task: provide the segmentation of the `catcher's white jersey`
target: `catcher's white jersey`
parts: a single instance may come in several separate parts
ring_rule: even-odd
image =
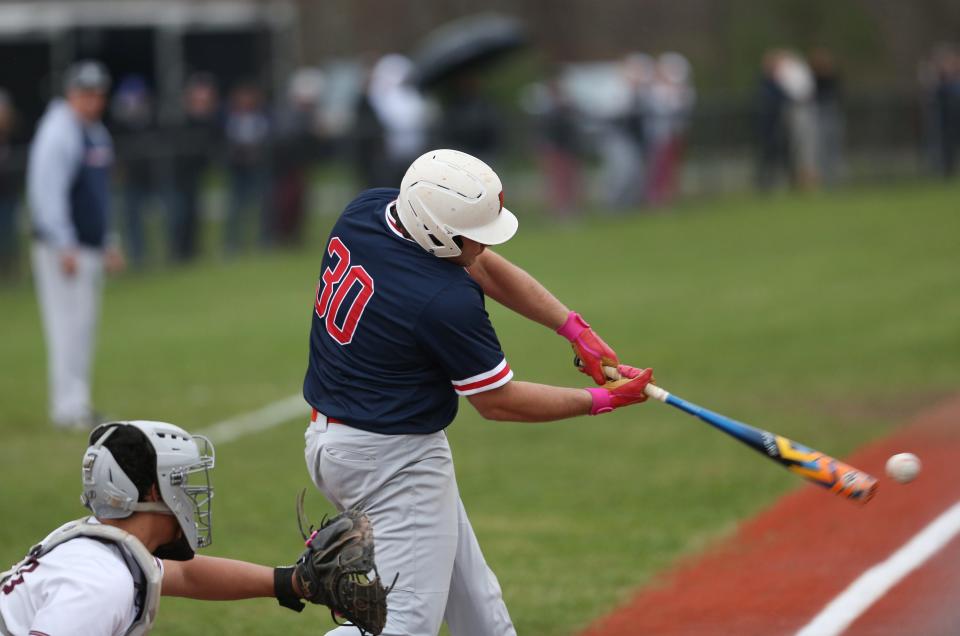
[[[0,590],[0,614],[7,630],[14,636],[60,636],[68,634],[82,634],[86,636],[121,636],[131,626],[137,615],[136,598],[133,575],[123,559],[117,546],[87,537],[77,537],[54,548],[47,554],[21,568]]]

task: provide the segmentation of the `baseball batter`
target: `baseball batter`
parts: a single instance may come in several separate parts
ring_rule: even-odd
[[[376,189],[363,192],[344,209],[327,243],[313,308],[309,363],[303,393],[315,412],[305,435],[307,467],[316,485],[338,509],[359,507],[373,520],[379,571],[386,581],[399,576],[389,598],[385,634],[400,636],[435,635],[445,620],[454,636],[515,634],[497,579],[487,565],[458,494],[451,454],[444,430],[456,416],[459,395],[467,398],[483,417],[496,420],[547,421],[604,412],[645,400],[644,389],[653,372],[620,365],[616,355],[576,313],[569,310],[530,275],[487,248],[510,240],[519,225],[515,216],[504,207],[501,181],[490,167],[472,156],[453,150],[432,150],[413,162],[398,189]],[[605,384],[603,366],[618,367],[624,380],[598,388],[574,389],[516,381],[484,306],[485,295],[568,338],[595,383]]]
[[[210,600],[226,600],[276,596],[280,604],[300,612],[302,595],[312,602],[333,605],[329,596],[315,589],[303,595],[301,581],[309,581],[312,587],[328,589],[322,573],[312,572],[309,564],[298,562],[297,566],[273,568],[242,561],[193,555],[197,548],[210,545],[212,528],[211,503],[213,492],[208,475],[214,464],[213,446],[204,437],[192,436],[177,426],[161,422],[137,421],[106,423],[93,431],[82,463],[83,503],[95,514],[63,525],[33,547],[22,561],[0,575],[0,636],[110,636],[147,634],[156,618],[160,594]],[[338,546],[327,553],[335,553],[350,544],[351,523],[342,522],[325,525],[311,541],[324,546]]]

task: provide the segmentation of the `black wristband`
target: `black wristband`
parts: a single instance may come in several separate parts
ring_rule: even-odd
[[[274,593],[280,605],[297,612],[301,612],[305,605],[295,591],[292,581],[292,576],[295,568],[291,566],[274,568]]]

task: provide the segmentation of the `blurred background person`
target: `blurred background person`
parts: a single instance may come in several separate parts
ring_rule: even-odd
[[[242,83],[231,91],[225,123],[226,164],[229,185],[228,204],[225,233],[225,248],[227,255],[234,255],[245,245],[251,211],[255,213],[258,223],[258,242],[262,248],[270,245],[273,220],[266,200],[269,178],[269,147],[271,131],[271,124],[265,109],[263,91],[254,83]]]
[[[920,150],[922,167],[939,176],[941,172],[940,125],[936,97],[937,93],[936,88],[939,82],[936,64],[936,57],[935,52],[920,59],[917,64],[917,72],[919,112],[921,132],[921,145]]]
[[[791,159],[793,185],[802,190],[815,189],[820,181],[817,168],[819,136],[814,98],[815,94],[815,85],[813,75],[806,61],[795,52],[787,51],[782,53],[775,69],[775,78],[787,98],[785,114],[785,120]]]
[[[651,57],[643,53],[636,52],[628,55],[619,63],[620,92],[612,97],[614,103],[611,108],[611,115],[603,127],[599,148],[603,165],[603,181],[609,204],[615,208],[628,208],[642,205],[645,181],[646,127],[647,122],[649,93],[654,67]]]
[[[88,428],[96,424],[98,417],[93,408],[91,385],[92,360],[101,299],[104,270],[115,271],[123,267],[123,257],[109,233],[110,185],[113,150],[111,138],[101,121],[110,81],[106,68],[96,61],[80,61],[71,66],[65,74],[65,99],[54,99],[41,119],[30,149],[27,177],[28,195],[34,237],[32,261],[47,348],[50,412],[52,423],[59,428]]]
[[[322,72],[313,68],[300,68],[291,76],[284,102],[279,108],[275,121],[274,139],[272,146],[272,190],[271,194],[273,213],[272,235],[277,244],[287,246],[299,244],[303,237],[306,207],[309,202],[310,169],[320,154],[321,137],[320,122],[320,112],[324,81]]]
[[[384,187],[384,184],[398,183],[411,161],[427,150],[428,136],[434,115],[430,103],[411,82],[414,70],[413,63],[406,56],[393,53],[379,57],[369,72],[365,89],[358,101],[353,135],[356,166],[361,183],[367,187]]]
[[[172,170],[174,207],[171,211],[171,234],[170,247],[172,260],[183,263],[195,259],[198,252],[198,236],[202,214],[203,186],[205,176],[212,164],[218,164],[222,154],[222,123],[219,92],[215,78],[208,73],[196,73],[189,77],[184,88],[182,102],[184,114],[183,123],[174,132],[174,158]]]
[[[370,104],[380,124],[383,136],[384,174],[387,184],[399,183],[410,163],[428,149],[428,131],[431,121],[431,111],[428,101],[411,82],[414,67],[410,59],[400,54],[389,54],[380,58],[372,69],[368,94]]]
[[[534,115],[536,124],[536,151],[544,181],[545,197],[549,207],[548,212],[555,217],[563,219],[572,217],[580,204],[583,192],[582,161],[582,142],[579,123],[581,116],[562,82],[562,74],[555,69],[544,83],[535,86],[528,109]]]
[[[363,85],[353,106],[352,121],[349,137],[350,153],[358,185],[362,189],[381,187],[386,181],[385,153],[384,144],[385,133],[383,125],[373,107],[371,96],[373,76],[372,67],[365,67]]]
[[[19,197],[21,179],[18,174],[18,170],[14,163],[15,159],[11,139],[16,123],[16,114],[9,96],[5,90],[0,89],[0,280],[13,280],[19,272],[19,233],[17,221],[17,205]]]
[[[775,187],[780,177],[790,178],[792,170],[786,121],[788,97],[777,77],[777,68],[785,54],[780,50],[769,50],[764,54],[757,88],[755,125],[757,138],[756,183],[759,190],[768,191]]]
[[[695,99],[695,93],[691,81],[691,70],[689,61],[682,54],[669,52],[657,56],[652,82],[650,87],[646,122],[647,156],[648,166],[645,199],[650,205],[661,205],[669,203],[677,193],[680,167],[684,146],[684,138]]]
[[[152,95],[143,77],[139,75],[127,75],[119,81],[111,99],[109,112],[114,135],[116,139],[116,164],[121,177],[124,227],[126,242],[126,252],[130,265],[137,270],[143,268],[147,256],[147,240],[145,234],[145,218],[151,201],[156,202],[159,193],[157,155],[159,144],[154,118],[154,104]]]
[[[845,127],[842,109],[842,90],[841,79],[837,64],[831,52],[823,48],[816,48],[809,54],[809,64],[813,75],[816,112],[817,142],[817,169],[820,181],[825,186],[830,187],[836,185],[842,175],[844,132]]]
[[[934,72],[933,101],[937,135],[937,152],[939,173],[945,177],[951,177],[956,173],[958,160],[958,148],[960,148],[960,50],[951,45],[942,45],[935,51],[933,63]]]

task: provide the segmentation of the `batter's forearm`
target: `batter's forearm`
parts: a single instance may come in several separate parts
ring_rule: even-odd
[[[467,398],[483,417],[492,420],[524,422],[540,422],[560,420],[590,413],[593,401],[589,392],[584,389],[567,388],[519,381],[511,381],[498,389],[470,396]]]
[[[471,275],[481,286],[485,294],[511,310],[554,331],[560,327],[566,319],[570,310],[530,274],[496,253],[486,250],[478,259],[476,264],[468,269]]]

